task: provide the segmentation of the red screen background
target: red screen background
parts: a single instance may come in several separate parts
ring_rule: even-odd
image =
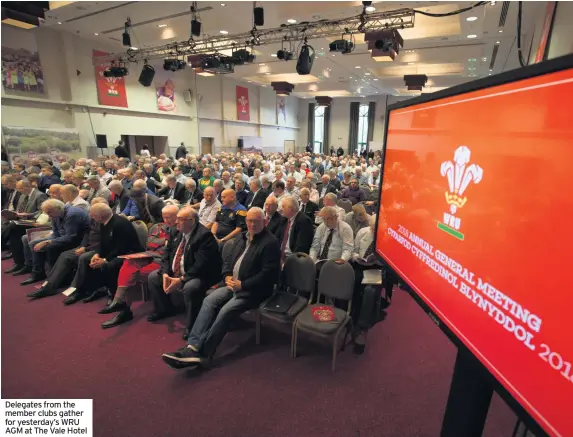
[[[560,355],[563,361],[573,363],[573,333],[571,310],[573,296],[570,274],[573,269],[573,113],[571,106],[573,95],[573,70],[567,70],[391,111],[389,117],[376,249],[503,385],[508,391],[551,436],[573,436],[573,381],[565,377],[539,356],[541,342]],[[532,351],[458,290],[432,270],[421,260],[388,234],[388,227],[397,231],[400,224],[467,268],[481,278],[542,319],[541,328],[532,341],[536,348]],[[464,194],[468,202],[454,214],[461,220],[459,230],[465,238],[461,240],[438,228],[449,208],[445,198],[449,183],[440,171],[442,162],[453,161],[456,149],[464,144],[471,152],[470,162],[480,166],[484,173],[479,183],[470,183]]]

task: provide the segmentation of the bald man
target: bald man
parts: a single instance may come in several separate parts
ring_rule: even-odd
[[[78,276],[83,271],[83,275],[78,277],[77,288],[64,300],[64,304],[69,305],[83,299],[87,303],[102,297],[106,294],[101,287],[106,286],[112,293],[116,291],[119,271],[123,262],[122,255],[143,251],[137,234],[132,224],[125,218],[114,214],[108,204],[97,203],[90,208],[90,217],[100,225],[101,236],[99,245],[91,259],[83,258],[78,266]]]
[[[155,311],[147,318],[151,323],[175,314],[175,309],[170,299],[169,294],[179,291],[183,293],[185,302],[187,316],[183,338],[186,339],[194,323],[207,290],[221,280],[222,261],[218,245],[212,233],[200,223],[198,212],[190,206],[186,206],[177,213],[177,228],[179,232],[177,236],[169,241],[165,255],[162,259],[159,269],[149,275],[148,284],[155,306]]]
[[[247,214],[246,208],[241,204],[236,201],[235,192],[231,188],[223,191],[221,195],[222,205],[221,209],[217,213],[216,218],[211,230],[215,236],[219,244],[223,243],[231,239],[246,229],[245,218]]]

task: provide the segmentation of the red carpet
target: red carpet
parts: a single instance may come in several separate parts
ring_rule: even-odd
[[[105,301],[64,307],[61,295],[30,302],[24,294],[34,290],[33,286],[19,287],[19,279],[2,273],[2,398],[94,398],[94,436],[221,437],[305,437],[322,436],[345,437],[438,437],[446,402],[456,349],[405,292],[397,291],[387,317],[370,332],[366,351],[362,356],[355,356],[349,348],[339,356],[336,375],[331,373],[329,347],[301,339],[298,359],[289,358],[290,338],[288,334],[278,334],[275,328],[263,329],[263,346],[254,345],[254,327],[248,327],[229,334],[219,349],[216,367],[207,372],[170,370],[161,360],[161,353],[182,347],[180,319],[154,325],[144,320],[152,307],[151,302],[133,304],[135,320],[118,328],[103,331],[99,324],[108,317],[96,314]],[[492,404],[484,437],[508,437],[516,420],[512,411],[496,396]],[[2,270],[8,269],[12,262],[2,262]]]

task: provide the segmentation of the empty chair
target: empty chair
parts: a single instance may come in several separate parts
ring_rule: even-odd
[[[340,333],[352,323],[350,315],[354,284],[354,271],[350,264],[342,260],[328,260],[321,269],[318,284],[318,294],[316,302],[320,302],[320,297],[324,296],[326,300],[346,301],[348,310],[343,310],[332,305],[316,303],[308,306],[297,316],[293,325],[293,332],[291,349],[293,357],[296,357],[296,350],[299,330],[324,338],[332,340],[332,371],[335,371],[337,353]],[[335,320],[324,322],[315,319],[312,310],[320,306],[328,306],[335,316]]]
[[[343,198],[345,199],[340,199],[337,201],[337,205],[345,210],[346,214],[347,213],[352,211],[352,202],[348,199]]]
[[[282,313],[266,310],[265,307],[269,300],[262,303],[256,315],[256,343],[260,345],[261,327],[263,318],[284,324],[290,324],[303,309],[311,302],[316,282],[316,266],[310,256],[304,253],[295,253],[287,258],[284,265],[282,275],[282,284],[283,290],[277,293],[292,293],[298,297],[286,313]],[[308,297],[299,295],[301,293],[308,294]]]
[[[145,248],[147,244],[148,230],[147,226],[143,221],[139,220],[132,222],[137,234],[140,241],[141,247]]]

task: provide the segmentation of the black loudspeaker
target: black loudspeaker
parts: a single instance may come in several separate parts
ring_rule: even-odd
[[[264,26],[264,9],[261,7],[255,7],[254,10],[254,21],[256,26]]]
[[[139,83],[145,87],[149,87],[152,83],[154,78],[155,73],[154,69],[151,65],[145,64],[143,68],[139,77]]]
[[[200,21],[193,19],[191,22],[191,35],[199,37],[201,34],[201,29],[202,25]]]
[[[237,147],[242,150],[244,146],[243,140],[244,139],[240,138],[239,137]]]
[[[97,148],[107,148],[107,136],[105,135],[96,134],[96,144]]]

